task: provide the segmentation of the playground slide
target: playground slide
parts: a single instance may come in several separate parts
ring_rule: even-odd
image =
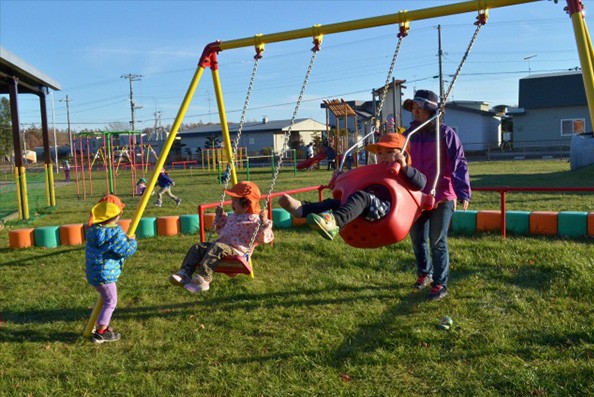
[[[297,164],[296,168],[300,170],[309,168],[310,167],[316,164],[328,156],[326,154],[325,152],[320,152],[322,153],[319,153],[315,156],[311,158],[305,160]]]

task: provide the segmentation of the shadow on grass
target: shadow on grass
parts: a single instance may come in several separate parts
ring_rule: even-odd
[[[364,293],[366,299],[394,299],[394,291],[400,287],[392,285],[384,286],[369,286],[359,287],[341,286],[334,288],[285,291],[261,294],[252,294],[246,293],[223,297],[209,299],[206,294],[202,300],[197,301],[194,295],[188,295],[192,301],[172,304],[134,307],[118,307],[117,316],[121,319],[149,319],[154,317],[167,318],[185,318],[189,315],[185,309],[200,306],[215,306],[219,309],[248,311],[260,308],[289,307],[348,303],[362,299],[360,295]],[[0,315],[4,322],[0,330],[0,341],[11,341],[52,340],[73,341],[69,334],[62,333],[53,335],[49,334],[38,335],[32,331],[21,331],[13,332],[10,328],[10,324],[45,324],[55,322],[74,322],[78,324],[81,320],[89,318],[91,311],[87,308],[66,308],[62,309],[21,311],[4,311]],[[342,298],[318,298],[320,294],[337,292],[351,293],[356,295]],[[369,295],[368,291],[374,292]]]
[[[403,318],[416,312],[419,305],[426,304],[435,304],[442,305],[442,302],[426,302],[428,291],[424,291],[418,292],[412,292],[402,297],[399,303],[391,308],[385,311],[381,318],[377,321],[359,328],[355,334],[348,336],[342,344],[337,350],[332,361],[336,365],[340,365],[352,358],[358,357],[362,357],[379,349],[383,349],[397,343],[404,341],[411,347],[419,346],[423,342],[410,326],[405,328],[399,327],[396,322],[398,318]],[[469,270],[467,271],[456,271],[455,274],[450,275],[450,283],[455,283],[470,277],[478,272],[478,270]],[[444,299],[451,299],[447,297]]]
[[[74,248],[64,249],[57,249],[41,254],[37,255],[33,255],[26,257],[22,257],[18,259],[4,262],[0,262],[0,267],[17,265],[19,266],[24,265],[28,265],[27,262],[32,261],[37,261],[41,259],[64,254],[77,251],[84,251],[85,245]],[[0,254],[8,253],[9,254],[14,250],[7,248],[3,249],[0,249]]]

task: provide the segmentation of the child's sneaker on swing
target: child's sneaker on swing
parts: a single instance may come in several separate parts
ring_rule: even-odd
[[[318,231],[322,236],[328,240],[333,240],[339,231],[334,215],[330,212],[324,212],[318,215],[313,213],[307,216],[307,222],[309,226]]]
[[[169,278],[170,283],[177,286],[183,286],[191,282],[191,278],[183,271],[180,271],[171,275]]]
[[[196,293],[209,290],[209,282],[208,282],[202,277],[198,275],[197,275],[188,283],[184,285],[184,288],[189,291],[193,293]]]

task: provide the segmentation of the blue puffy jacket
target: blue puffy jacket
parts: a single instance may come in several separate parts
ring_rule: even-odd
[[[175,184],[171,177],[169,177],[169,175],[165,173],[160,173],[158,179],[157,184],[161,187],[168,187]]]
[[[94,286],[117,282],[122,270],[124,259],[134,254],[137,248],[137,241],[128,237],[119,225],[115,224],[112,226],[93,225],[86,230],[86,275],[88,283]]]

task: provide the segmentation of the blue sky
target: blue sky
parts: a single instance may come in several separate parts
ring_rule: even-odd
[[[155,124],[155,113],[160,112],[162,125],[171,124],[180,107],[205,45],[219,39],[225,41],[304,28],[377,16],[459,2],[421,0],[241,1],[58,1],[0,0],[0,45],[61,83],[62,91],[53,92],[56,128],[65,129],[67,122],[65,96],[70,98],[70,118],[73,130],[103,128],[112,123],[130,122],[129,81],[120,76],[128,74],[143,75],[134,85],[135,102],[143,107],[136,111],[136,129],[151,127]],[[518,80],[530,74],[557,72],[580,66],[571,21],[563,9],[566,2],[541,1],[490,10],[488,23],[482,29],[450,98],[458,100],[479,100],[494,104],[517,105]],[[325,123],[325,116],[319,105],[323,99],[371,100],[371,89],[383,86],[395,47],[397,27],[387,26],[325,36],[298,117],[310,117]],[[426,88],[438,91],[437,24],[441,25],[445,81],[455,71],[474,31],[474,13],[411,22],[409,37],[405,39],[396,66],[394,78],[407,81],[406,98],[417,89]],[[290,119],[311,55],[311,39],[267,44],[259,67],[247,117],[248,121],[259,120],[265,116],[271,119]],[[253,47],[222,51],[219,55],[221,81],[229,121],[239,121],[253,63]],[[216,103],[209,70],[206,70],[183,122],[218,122]],[[40,125],[38,99],[31,95],[19,95],[20,123]],[[586,13],[594,1],[585,0]],[[48,121],[52,123],[50,102]]]

